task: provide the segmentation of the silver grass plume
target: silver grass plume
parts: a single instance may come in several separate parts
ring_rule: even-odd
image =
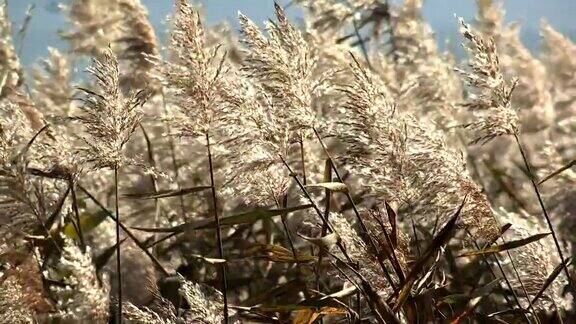
[[[197,283],[195,283],[185,280],[178,292],[184,297],[191,309],[184,314],[187,322],[202,323],[221,323],[223,320],[223,309],[224,307],[222,295],[220,292],[209,286]]]
[[[0,0],[0,99],[6,95],[6,88],[14,88],[20,85],[22,77],[22,69],[12,39],[12,27],[8,16],[6,0]]]
[[[498,0],[476,0],[478,11],[475,21],[475,25],[484,37],[494,39],[497,43],[500,41],[501,33],[503,29],[504,17],[505,12],[502,6],[502,1]]]
[[[14,249],[2,250],[2,262],[0,262],[0,323],[35,323],[47,321],[45,314],[50,313],[55,311],[55,307],[46,294],[43,279],[40,272],[38,261],[34,255]]]
[[[465,167],[465,161],[462,155],[447,146],[444,136],[409,114],[395,109],[394,102],[389,90],[376,75],[357,64],[352,69],[351,82],[342,88],[347,96],[343,111],[341,138],[348,146],[347,155],[351,159],[350,165],[362,178],[362,185],[368,187],[375,196],[381,200],[399,205],[400,215],[410,215],[424,226],[432,226],[435,222],[440,226],[446,222],[466,197],[466,202],[459,223],[484,238],[493,237],[499,233],[488,200],[470,177]]]
[[[516,82],[507,82],[501,70],[497,48],[493,38],[485,39],[474,31],[460,18],[461,27],[460,31],[462,35],[469,43],[464,46],[470,56],[468,63],[470,69],[467,71],[456,68],[461,73],[468,85],[469,91],[468,98],[463,106],[471,110],[474,115],[474,121],[466,125],[476,133],[473,143],[485,143],[499,136],[516,134],[519,130],[519,124],[517,112],[511,106],[511,96]]]
[[[290,152],[291,134],[290,128],[281,115],[269,113],[269,109],[272,105],[269,99],[258,85],[252,84],[240,75],[233,92],[228,93],[227,98],[231,108],[225,119],[228,125],[235,125],[235,127],[225,127],[226,136],[230,138],[226,158],[228,165],[225,171],[227,182],[226,191],[243,199],[248,203],[256,205],[266,205],[275,204],[279,205],[288,188],[289,180],[286,170],[279,159],[278,154],[288,156]]]
[[[297,0],[297,2],[308,9],[311,13],[312,27],[323,32],[335,31],[339,30],[348,32],[353,31],[353,27],[360,29],[367,26],[370,28],[370,36],[378,37],[383,34],[390,20],[390,9],[389,2],[384,0],[351,0],[346,2],[335,0]],[[348,37],[342,35],[345,41]]]
[[[152,310],[146,307],[140,308],[129,302],[125,302],[123,306],[123,317],[128,323],[141,324],[175,324],[179,322],[174,319],[168,319],[164,318]]]
[[[375,253],[381,253],[381,251],[376,252],[372,251],[360,237],[360,235],[354,228],[352,223],[341,213],[332,213],[329,218],[332,225],[347,253],[353,261],[357,261],[360,267],[358,272],[383,296],[389,296],[393,291],[389,282],[385,279]],[[408,246],[409,240],[407,236],[399,235],[398,246],[395,252],[400,262],[401,266],[406,266],[405,258],[408,254]],[[365,222],[369,230],[370,235],[377,239],[377,246],[383,248],[389,244],[381,240],[383,236],[380,229],[369,218],[365,218]],[[391,264],[387,264],[387,271],[393,272]],[[355,277],[351,273],[349,277]],[[390,227],[386,230],[390,231]],[[407,271],[406,267],[403,271]],[[399,282],[395,281],[396,285]]]
[[[73,106],[71,101],[74,91],[71,83],[72,79],[71,63],[68,55],[62,53],[58,50],[54,48],[48,48],[49,53],[49,57],[41,62],[42,68],[35,68],[32,72],[34,83],[32,96],[36,104],[42,111],[46,117],[52,120],[64,117],[69,117]]]
[[[143,118],[142,107],[146,99],[146,92],[142,91],[134,93],[126,97],[122,92],[119,82],[120,77],[117,59],[110,48],[104,51],[99,59],[95,59],[92,67],[88,70],[96,80],[96,89],[92,90],[86,89],[81,89],[85,95],[82,99],[81,108],[84,114],[76,118],[81,121],[90,137],[84,139],[87,147],[83,149],[86,162],[93,164],[94,168],[113,168],[134,162],[123,154],[123,149],[126,144]]]
[[[198,12],[189,5],[187,0],[180,0],[178,2],[169,43],[170,54],[172,59],[167,62],[159,63],[164,83],[176,104],[177,108],[172,117],[172,124],[181,136],[197,136],[206,135],[211,129],[216,129],[215,125],[220,121],[224,107],[223,95],[227,88],[224,76],[226,72],[224,57],[219,51],[220,47],[210,48],[206,47],[205,31]]]
[[[523,45],[520,39],[520,29],[516,24],[507,28],[501,35],[500,45],[501,51],[501,65],[505,75],[518,76],[519,80],[512,96],[512,106],[517,107],[524,133],[532,133],[544,129],[553,125],[555,121],[555,115],[551,90],[551,83],[545,65],[531,54],[529,50]]]
[[[544,40],[541,59],[547,70],[550,81],[552,84],[552,92],[556,113],[561,119],[567,119],[572,118],[576,110],[576,45],[566,36],[553,29],[548,23],[544,22],[541,25],[541,33]]]
[[[314,126],[316,119],[314,99],[322,90],[327,74],[315,75],[317,56],[315,47],[308,44],[301,33],[290,23],[281,7],[275,3],[277,23],[267,22],[265,23],[269,38],[265,37],[255,24],[243,14],[239,13],[239,19],[243,36],[243,43],[248,47],[242,69],[247,73],[249,78],[256,80],[271,100],[271,104],[274,109],[274,113],[287,123],[294,132]]]
[[[29,121],[17,104],[11,101],[3,100],[0,104],[0,199],[2,203],[0,209],[0,226],[1,240],[9,240],[15,233],[30,232],[36,225],[41,213],[38,207],[38,201],[33,189],[34,185],[31,180],[25,173],[25,169],[30,160],[35,160],[27,146],[28,142],[34,137],[35,132],[32,128]]]
[[[277,24],[268,23],[266,27],[270,36],[268,40],[253,22],[240,13],[239,18],[244,37],[242,41],[247,46],[240,71],[230,71],[229,90],[225,97],[229,107],[225,116],[226,124],[237,127],[225,127],[224,131],[229,139],[228,152],[225,159],[231,164],[225,173],[230,184],[228,191],[236,193],[249,203],[263,205],[280,204],[289,184],[286,171],[279,158],[279,154],[291,160],[294,155],[297,141],[302,133],[311,129],[317,119],[314,109],[314,96],[323,81],[313,76],[316,62],[314,50],[297,29],[289,23],[281,8],[276,5]]]
[[[69,41],[73,53],[91,56],[98,56],[101,48],[111,45],[121,62],[126,64],[126,69],[130,71],[121,77],[120,82],[123,88],[142,88],[146,86],[152,87],[148,74],[152,66],[147,57],[158,55],[158,42],[153,28],[148,18],[148,12],[139,0],[75,0],[68,6],[63,6],[70,19],[71,27],[69,31],[64,32],[62,36]]]
[[[443,128],[455,125],[457,121],[456,106],[462,99],[462,85],[457,75],[453,70],[449,55],[442,55],[437,47],[430,25],[426,23],[421,13],[422,2],[418,0],[406,0],[394,15],[392,26],[395,40],[394,45],[394,57],[386,57],[382,58],[394,71],[394,77],[389,79],[390,84],[394,84],[397,92],[405,91],[403,89],[412,88],[410,96],[406,96],[407,104],[397,103],[401,109],[417,109],[414,113],[427,117]]]

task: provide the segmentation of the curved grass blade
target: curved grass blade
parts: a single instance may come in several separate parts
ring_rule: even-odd
[[[570,256],[566,260],[555,267],[551,274],[550,274],[542,287],[534,297],[531,302],[533,306],[537,301],[543,294],[545,291],[552,283],[557,277],[564,268],[571,264],[573,260]]]
[[[221,218],[219,220],[221,226],[226,225],[234,225],[252,223],[262,219],[266,219],[299,210],[307,209],[312,207],[311,203],[303,205],[285,208],[273,209],[259,209],[244,213]],[[214,220],[210,219],[203,219],[203,220],[187,222],[183,224],[167,228],[153,228],[131,227],[134,229],[147,232],[164,233],[178,233],[195,230],[215,228],[216,224]]]
[[[313,188],[322,188],[327,189],[333,192],[342,192],[346,193],[348,192],[348,188],[346,184],[339,182],[324,182],[320,183],[312,184],[306,186],[306,187]]]
[[[133,194],[126,194],[122,196],[130,199],[155,199],[173,197],[184,196],[189,194],[206,190],[211,189],[211,186],[200,186],[196,187],[185,188],[176,190],[160,190],[156,192],[141,193]]]
[[[105,249],[102,253],[95,257],[94,262],[97,273],[99,273],[102,269],[108,262],[110,259],[114,254],[116,252],[117,246],[116,244],[113,245]],[[122,239],[119,243],[121,245],[127,238],[127,237]]]
[[[246,255],[255,257],[265,259],[272,262],[289,263],[309,263],[315,261],[317,258],[309,254],[301,253],[294,255],[294,253],[288,249],[282,246],[273,244],[256,244],[250,248],[246,251]]]
[[[547,181],[563,172],[568,169],[576,165],[576,159],[575,159],[570,162],[557,170],[553,172],[547,176],[542,180],[539,183],[538,181],[538,185],[542,184]]]
[[[455,294],[443,297],[441,301],[447,304],[455,304],[460,302],[467,301],[479,297],[483,297],[489,295],[495,288],[499,287],[502,280],[502,278],[497,278],[482,287],[478,288],[467,294]]]
[[[517,248],[532,243],[541,239],[551,234],[550,232],[546,233],[541,233],[522,239],[513,241],[509,241],[503,244],[494,246],[481,250],[469,252],[458,256],[459,257],[466,257],[497,253]]]
[[[108,215],[106,211],[101,210],[93,214],[84,213],[80,217],[80,225],[85,233],[87,233],[94,229],[107,218]],[[79,239],[78,235],[73,225],[70,221],[63,229],[63,233],[69,237],[75,240]]]

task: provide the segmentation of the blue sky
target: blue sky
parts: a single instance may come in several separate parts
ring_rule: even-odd
[[[51,46],[65,49],[65,44],[58,38],[58,30],[65,28],[66,22],[58,10],[56,0],[9,0],[9,14],[17,29],[20,26],[28,6],[35,4],[35,12],[23,48],[22,61],[27,65],[35,62],[40,58],[47,55],[46,47]],[[576,25],[573,21],[576,17],[576,0],[505,0],[506,21],[515,21],[521,23],[523,27],[522,37],[532,50],[537,50],[538,46],[539,33],[538,29],[541,19],[545,19],[560,31],[576,39]],[[446,40],[453,44],[458,44],[456,15],[471,19],[475,14],[475,2],[471,0],[425,0],[424,14],[433,27],[438,39],[442,42]],[[225,19],[231,21],[235,27],[235,19],[238,11],[242,11],[256,22],[261,22],[273,15],[273,0],[208,0],[202,1],[205,11],[206,19],[209,24],[214,24]],[[149,8],[151,20],[160,34],[164,33],[166,28],[165,22],[172,9],[174,0],[141,0]],[[298,10],[290,9],[289,14],[296,20],[300,15]],[[285,4],[289,2],[285,0],[278,3]]]

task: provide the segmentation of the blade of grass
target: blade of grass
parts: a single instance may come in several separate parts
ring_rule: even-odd
[[[570,162],[557,170],[553,172],[547,176],[542,180],[539,183],[538,181],[538,185],[540,185],[554,177],[576,165],[576,159],[575,159]]]
[[[551,234],[552,233],[540,233],[526,238],[507,242],[502,244],[486,248],[481,250],[473,251],[462,254],[456,257],[467,257],[488,254],[492,254],[510,250],[513,249],[518,248],[537,241]]]
[[[572,262],[572,258],[568,258],[562,262],[554,268],[550,275],[548,277],[541,289],[538,292],[533,298],[530,303],[534,305],[543,294],[546,290],[558,276],[564,267],[569,266]]]
[[[212,188],[209,186],[199,186],[195,187],[184,188],[175,190],[161,190],[153,192],[132,194],[126,194],[122,197],[133,199],[156,199],[173,197],[180,196],[184,196],[189,194],[204,191]]]

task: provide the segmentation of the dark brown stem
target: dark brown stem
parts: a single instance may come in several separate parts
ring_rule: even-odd
[[[117,319],[117,323],[122,324],[122,286],[121,263],[121,257],[120,234],[120,226],[119,203],[118,180],[118,166],[115,166],[114,171],[115,200],[116,229],[116,257],[117,265],[116,269],[117,273],[117,283],[118,295],[117,293],[118,300]]]
[[[216,225],[216,236],[218,248],[218,257],[224,260],[223,249],[221,234],[221,229],[220,222],[218,214],[218,207],[214,176],[210,142],[209,134],[206,132],[206,142],[208,158],[211,186],[212,197],[214,218]],[[220,269],[220,273],[224,306],[224,323],[227,324],[228,322],[228,311],[227,290],[226,263],[221,263]]]
[[[560,256],[561,261],[564,265],[564,271],[567,278],[568,282],[571,292],[575,292],[572,280],[567,266],[564,262],[565,260],[560,244],[548,213],[540,193],[538,186],[535,181],[535,178],[528,160],[523,147],[517,134],[514,134],[515,139],[520,152],[531,182],[534,191],[536,195],[543,214],[547,223],[549,229],[552,234],[553,239],[559,256]]]

